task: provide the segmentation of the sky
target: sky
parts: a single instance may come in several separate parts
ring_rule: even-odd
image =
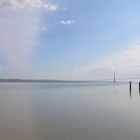
[[[32,79],[48,79],[71,80],[89,80],[108,79],[112,79],[115,70],[117,79],[124,78],[140,78],[140,18],[140,7],[139,9],[140,1],[138,0],[65,0],[0,0],[0,78],[9,78]]]

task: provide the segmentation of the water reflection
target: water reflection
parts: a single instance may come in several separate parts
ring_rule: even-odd
[[[130,88],[129,94],[130,96],[130,100],[132,97],[132,92]]]
[[[116,84],[114,84],[114,94],[116,94]]]
[[[137,94],[138,96],[138,93],[140,97],[140,82],[138,83],[134,83],[132,84],[131,80],[129,83],[129,96],[131,100],[132,98],[133,97],[138,98]]]
[[[1,121],[0,130],[0,140],[12,140],[16,139],[25,140],[67,140],[84,140],[88,139],[99,140],[133,140],[131,139],[138,140],[140,136],[139,129],[140,131],[140,102],[138,84],[133,84],[133,88],[129,92],[129,82],[125,85],[120,85],[116,84],[108,85],[107,84],[100,86],[89,84],[22,84],[17,84],[9,85],[5,84],[0,84],[0,123]],[[131,99],[133,95],[133,100],[130,101],[129,95]],[[8,94],[8,98],[4,96]]]
[[[140,93],[140,81],[139,83],[139,95]]]

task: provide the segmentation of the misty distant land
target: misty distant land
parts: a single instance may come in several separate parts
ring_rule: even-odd
[[[55,80],[41,79],[0,79],[0,82],[45,82],[43,83],[50,82],[89,82],[87,81],[78,81],[64,80]]]
[[[15,82],[24,83],[22,82],[31,83],[48,83],[52,82],[52,83],[56,82],[61,83],[67,82],[68,83],[72,83],[87,82],[99,82],[103,81],[101,82],[105,81],[108,82],[106,81],[110,82],[113,80],[96,80],[84,81],[80,80],[82,81],[78,80],[56,80],[42,79],[0,79],[1,84],[3,82],[7,83],[10,82]]]
[[[73,82],[75,81],[71,81],[59,80],[55,80],[41,79],[0,79],[0,82]],[[78,82],[78,81],[77,80],[77,82]],[[80,81],[79,80],[79,82],[80,82]]]

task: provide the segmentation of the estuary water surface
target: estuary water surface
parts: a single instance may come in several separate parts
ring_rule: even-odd
[[[130,95],[128,84],[120,84],[116,85],[112,84],[103,84],[99,85],[94,83],[0,83],[0,140],[140,140],[140,96],[137,83],[132,86],[132,92]]]

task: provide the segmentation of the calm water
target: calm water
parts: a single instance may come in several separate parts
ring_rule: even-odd
[[[140,140],[140,97],[137,84],[132,86],[132,92],[130,97],[128,84],[118,85],[115,86],[110,84],[108,85],[95,85],[91,83],[51,83],[1,83],[0,86],[0,140]]]

